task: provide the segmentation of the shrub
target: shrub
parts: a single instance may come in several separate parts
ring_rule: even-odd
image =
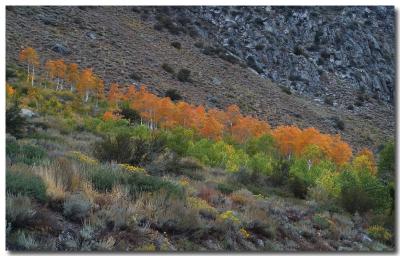
[[[235,191],[232,194],[231,192],[230,198],[232,201],[233,202],[240,205],[246,205],[251,203],[255,201],[255,200],[252,193],[246,189],[242,189]]]
[[[324,98],[324,103],[328,105],[333,106],[333,101],[334,101],[332,97],[330,96],[328,96]]]
[[[123,118],[128,120],[130,124],[137,123],[139,123],[141,119],[140,114],[135,110],[131,108],[127,107],[128,108],[122,108],[122,111],[121,109],[120,114]]]
[[[171,45],[172,46],[177,49],[181,49],[181,43],[177,42],[172,42]]]
[[[289,177],[290,162],[284,159],[279,159],[275,161],[274,160],[272,164],[273,166],[271,175],[269,178],[269,179],[273,185],[277,186],[285,184]]]
[[[315,226],[319,229],[328,229],[330,227],[331,223],[329,219],[325,216],[321,214],[317,214],[313,216],[313,220],[314,226]]]
[[[255,48],[257,51],[261,51],[266,47],[262,44],[257,44],[255,47]]]
[[[194,134],[193,130],[182,128],[184,127],[177,127],[170,130],[164,134],[166,142],[167,147],[176,152],[178,155],[185,156],[189,148],[190,144],[194,138]]]
[[[134,80],[140,82],[142,79],[142,75],[136,71],[131,71],[130,76],[129,74],[129,78],[133,79]]]
[[[290,177],[289,181],[289,185],[290,189],[294,195],[296,197],[304,199],[306,196],[309,185],[305,180],[300,177],[296,176],[292,176],[294,177]]]
[[[172,101],[177,101],[182,100],[182,97],[179,92],[175,89],[168,89],[165,93],[165,97],[169,97]]]
[[[71,133],[77,129],[78,125],[78,124],[76,120],[72,118],[59,117],[55,117],[51,119],[52,121],[53,122],[49,122],[49,127],[57,130],[60,131],[61,134],[65,134],[66,135]]]
[[[8,223],[11,223],[12,227],[25,227],[30,225],[35,220],[36,216],[36,212],[30,198],[26,196],[8,194],[6,197],[6,219]]]
[[[15,103],[10,107],[6,109],[6,132],[18,138],[21,138],[24,134],[25,128],[27,124],[27,122],[25,118],[20,115],[21,110],[18,105],[17,102],[13,102]]]
[[[166,63],[163,63],[161,67],[167,72],[171,74],[175,74],[175,71],[173,67]]]
[[[161,152],[164,147],[164,145],[162,141],[156,138],[147,140],[140,138],[130,137],[129,134],[124,133],[120,133],[114,136],[108,136],[101,141],[95,143],[93,151],[95,156],[101,161],[110,162],[114,161],[120,163],[125,163],[133,165],[137,165],[149,160],[152,153]]]
[[[343,120],[342,121],[339,117],[335,117],[332,119],[334,123],[334,127],[338,129],[343,131],[345,128],[345,124]]]
[[[180,69],[177,75],[178,80],[182,82],[188,82],[190,81],[190,77],[191,71],[187,69]]]
[[[198,193],[198,197],[208,202],[208,203],[212,203],[215,198],[218,194],[218,192],[214,189],[211,187],[204,186],[202,187],[201,187],[199,192]]]
[[[272,172],[272,159],[268,156],[259,152],[251,157],[248,165],[253,171],[261,173],[265,175],[270,175]]]
[[[167,195],[172,195],[180,197],[183,196],[183,191],[182,187],[176,184],[170,183],[172,182],[165,181],[160,178],[152,176],[148,176],[135,173],[129,175],[124,183],[129,189],[132,194],[137,194],[143,192],[152,192],[161,190],[165,191]]]
[[[282,92],[287,93],[285,94],[291,95],[292,93],[291,89],[289,87],[283,86],[279,86]]]
[[[22,230],[18,230],[17,234],[16,232],[15,245],[20,249],[30,251],[35,250],[37,249],[39,245],[32,235],[28,234],[26,234],[26,232]]]
[[[343,206],[346,210],[352,213],[358,212],[363,213],[369,210],[373,210],[380,211],[389,208],[391,204],[391,199],[389,193],[388,188],[383,185],[379,180],[379,179],[367,171],[362,172],[352,171],[343,171],[340,176],[341,194],[340,198]]]
[[[240,223],[240,221],[239,219],[233,211],[229,210],[227,211],[226,211],[222,213],[218,216],[218,219],[223,222],[227,221],[229,222],[236,223]]]
[[[20,162],[28,165],[32,165],[39,162],[44,158],[45,158],[47,154],[45,150],[41,147],[30,144],[20,144],[15,141],[8,141],[6,145],[6,153],[8,157],[10,157],[11,161],[14,162]]]
[[[63,213],[64,215],[72,220],[76,221],[78,220],[82,220],[89,215],[91,208],[91,203],[89,199],[82,193],[75,193],[77,194],[73,194],[66,198],[66,200],[64,203],[64,208]]]
[[[6,68],[6,79],[7,81],[11,78],[17,77],[16,67],[15,66],[7,65]]]
[[[231,184],[222,183],[218,183],[216,188],[221,192],[224,194],[229,194],[238,189],[238,187]]]
[[[316,181],[317,186],[319,186],[323,189],[325,194],[328,196],[332,198],[339,198],[340,194],[340,187],[339,178],[340,174],[337,172],[327,172],[319,177]]]
[[[258,153],[262,153],[270,155],[272,155],[276,154],[276,150],[275,149],[276,147],[274,139],[271,135],[266,134],[258,138],[252,138],[246,142],[245,146],[245,151],[250,155],[254,155]]]
[[[203,174],[204,173],[203,166],[195,159],[187,157],[179,159],[176,155],[171,155],[173,156],[168,159],[162,159],[160,160],[164,162],[164,168],[155,168],[159,170],[156,171],[158,174],[160,171],[164,171],[164,174],[169,174],[173,173],[177,175],[183,175],[195,180],[202,180],[204,179]]]
[[[305,53],[304,49],[300,46],[295,46],[294,49],[294,54],[299,55],[305,55]]]
[[[7,192],[15,195],[19,194],[28,196],[33,197],[40,201],[44,202],[46,199],[46,187],[44,183],[40,177],[34,175],[27,170],[23,171],[6,171],[6,188]]]
[[[246,166],[248,161],[248,155],[244,151],[240,149],[236,149],[232,146],[222,141],[214,142],[206,139],[202,139],[194,143],[190,143],[187,155],[194,157],[198,159],[203,163],[210,166],[215,167],[220,167],[228,169],[230,171],[234,172],[238,171],[241,166]]]
[[[393,177],[393,176],[395,172],[395,143],[391,141],[386,144],[379,154],[378,169],[379,176],[386,179]]]
[[[212,216],[214,216],[217,214],[217,210],[213,207],[208,204],[207,201],[204,200],[196,197],[188,197],[187,199],[187,203],[189,208],[197,209],[198,210],[204,214],[206,214],[206,213]]]
[[[388,230],[381,226],[377,225],[373,225],[368,228],[368,233],[372,238],[382,242],[387,243],[391,241],[392,235]]]
[[[64,105],[59,101],[57,97],[53,96],[52,96],[47,100],[45,100],[41,106],[41,112],[53,115],[56,115],[61,112],[64,111]]]

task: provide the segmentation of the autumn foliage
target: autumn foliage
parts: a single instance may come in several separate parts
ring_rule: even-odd
[[[338,164],[343,164],[349,161],[352,155],[352,151],[350,146],[346,143],[342,141],[339,135],[334,136],[320,133],[317,129],[313,128],[313,127],[302,130],[297,127],[293,126],[278,126],[272,133],[276,140],[278,144],[280,150],[283,154],[288,155],[295,154],[293,155],[299,156],[303,154],[305,149],[310,145],[315,145],[319,147],[325,154]]]
[[[349,145],[342,140],[339,135],[333,135],[323,134],[314,128],[301,129],[295,126],[279,126],[272,130],[268,123],[253,117],[242,115],[237,105],[230,105],[224,111],[214,108],[206,109],[202,106],[196,106],[182,101],[174,102],[168,97],[159,97],[148,91],[146,86],[142,85],[139,89],[134,85],[129,86],[127,90],[123,90],[116,82],[111,84],[107,96],[104,95],[104,81],[94,74],[92,69],[87,68],[80,71],[78,65],[73,63],[67,64],[61,59],[58,60],[48,60],[45,64],[46,73],[49,79],[56,81],[57,89],[63,89],[63,83],[67,82],[72,90],[76,89],[84,102],[88,102],[92,96],[96,101],[96,107],[99,100],[107,99],[110,111],[104,112],[103,120],[113,120],[117,117],[112,113],[118,110],[121,102],[128,103],[131,108],[139,113],[141,118],[141,123],[146,125],[151,129],[181,127],[191,129],[203,137],[213,140],[220,140],[228,137],[239,143],[244,143],[253,138],[258,138],[266,134],[272,135],[281,153],[286,156],[302,156],[310,145],[316,146],[327,157],[339,165],[349,162],[352,155],[352,151]],[[33,48],[27,48],[21,51],[20,60],[28,63],[28,68],[39,64],[37,54]],[[368,151],[363,151],[355,164],[360,165],[367,165],[371,171],[375,172],[373,157]]]
[[[36,50],[30,47],[26,48],[21,50],[19,56],[19,60],[22,62],[26,62],[27,64],[27,74],[28,72],[27,81],[29,81],[30,79],[32,87],[34,85],[35,71],[35,66],[38,66],[39,64],[39,58],[37,53]]]

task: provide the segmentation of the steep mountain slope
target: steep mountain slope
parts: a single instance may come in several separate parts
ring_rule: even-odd
[[[110,7],[8,7],[6,20],[7,64],[16,63],[20,47],[31,46],[38,50],[41,57],[60,58],[78,63],[82,67],[90,67],[108,83],[114,81],[123,84],[148,84],[151,91],[161,95],[169,88],[178,89],[187,101],[197,104],[204,104],[210,107],[225,107],[230,104],[237,103],[245,114],[253,114],[267,121],[273,126],[281,124],[295,124],[301,127],[314,126],[324,132],[339,133],[356,148],[363,146],[374,147],[379,145],[389,137],[393,137],[395,122],[393,105],[381,101],[371,97],[361,91],[351,89],[348,84],[336,79],[334,75],[326,73],[324,86],[331,92],[335,92],[335,97],[321,99],[303,95],[285,93],[278,85],[263,77],[253,70],[244,65],[243,60],[237,59],[217,47],[219,41],[200,33],[184,33],[185,28],[158,16],[156,23],[154,14],[163,11],[150,8]],[[169,64],[177,74],[180,69],[190,69],[190,82],[182,82],[162,68],[163,64]],[[180,49],[170,46],[172,42],[180,42]],[[284,62],[285,56],[279,58]]]
[[[395,53],[394,20],[394,7],[365,6],[355,7],[252,7],[232,6],[234,7],[204,7],[155,9],[155,18],[159,20],[165,15],[172,16],[171,20],[185,27],[190,27],[189,31],[193,36],[193,31],[206,32],[206,36],[215,40],[237,56],[262,75],[274,81],[285,84],[298,92],[318,97],[330,95],[337,99],[342,95],[330,86],[330,83],[336,84],[345,83],[348,88],[357,89],[362,88],[375,97],[388,102],[393,101],[393,95],[395,75],[394,67]]]

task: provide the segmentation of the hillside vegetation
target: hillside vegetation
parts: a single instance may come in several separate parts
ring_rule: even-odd
[[[7,194],[7,249],[12,250],[117,250],[125,251],[262,250],[274,251],[291,250],[353,251],[370,250],[394,250],[394,143],[389,141],[377,156],[366,148],[354,153],[351,147],[337,135],[324,134],[312,127],[303,129],[293,126],[278,126],[272,129],[267,122],[241,114],[239,107],[231,105],[224,110],[193,105],[181,100],[178,91],[169,91],[167,95],[159,96],[149,92],[145,85],[125,88],[113,82],[106,94],[103,80],[94,71],[60,59],[48,59],[41,65],[36,49],[26,48],[20,51],[19,60],[25,68],[9,67],[7,71],[7,142],[6,186]]]
[[[135,84],[138,90],[141,84],[148,84],[148,91],[160,96],[170,89],[177,89],[184,101],[199,106],[223,109],[234,104],[240,107],[241,113],[267,121],[273,128],[282,125],[295,125],[303,129],[312,126],[326,134],[338,134],[357,151],[367,147],[374,150],[381,147],[384,142],[395,138],[395,107],[384,99],[393,95],[394,67],[395,60],[393,8],[351,7],[338,8],[328,7],[228,7],[178,7],[82,6],[7,6],[6,11],[6,61],[8,65],[22,67],[17,55],[23,47],[32,47],[39,51],[43,66],[46,59],[62,59],[69,63],[77,63],[82,68],[92,68],[104,82],[107,92],[111,83],[118,83],[122,91],[128,90],[128,85]],[[260,67],[265,75],[256,72]]]

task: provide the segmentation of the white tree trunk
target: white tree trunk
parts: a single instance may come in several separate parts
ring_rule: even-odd
[[[86,90],[85,101],[86,103],[88,101],[89,97],[89,92],[90,91]]]
[[[28,68],[27,81],[29,81],[30,71],[30,66],[28,62]]]
[[[31,82],[32,88],[34,85],[34,80],[35,76],[34,78],[35,74],[34,65],[32,67],[32,73]]]

